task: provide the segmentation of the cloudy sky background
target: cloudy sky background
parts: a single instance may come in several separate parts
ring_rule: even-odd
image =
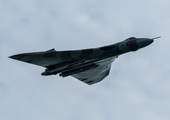
[[[166,0],[138,0],[140,1],[132,0],[81,0],[17,0],[0,0],[0,79],[0,119],[3,120],[91,120],[170,120],[170,79],[169,75],[170,69],[169,63],[170,59],[169,49],[170,43],[170,1]],[[98,47],[115,43],[132,36],[150,38],[162,36],[149,46],[136,52],[128,53],[121,56],[113,62],[111,71],[109,76],[99,83],[90,86],[85,84],[74,78],[70,77],[62,78],[57,75],[45,77],[40,75],[44,70],[44,68],[37,66],[9,59],[8,56],[20,53],[40,51],[48,50],[54,48],[58,51]]]

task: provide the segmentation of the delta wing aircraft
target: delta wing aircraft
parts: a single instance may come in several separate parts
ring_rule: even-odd
[[[41,66],[46,68],[44,72],[41,75],[45,76],[50,75],[54,75],[59,74],[59,76],[66,77],[71,75],[81,81],[90,85],[99,82],[109,75],[110,70],[112,62],[120,55],[128,52],[135,51],[148,45],[155,41],[153,40],[161,37],[151,38],[153,39],[145,38],[139,38],[131,37],[119,43],[118,43],[110,45],[97,48],[79,50],[61,51],[57,51],[54,49],[42,52],[38,52],[26,53],[14,55],[9,57],[10,58],[29,63]]]

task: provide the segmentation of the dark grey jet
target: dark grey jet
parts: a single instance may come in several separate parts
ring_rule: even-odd
[[[131,37],[119,43],[118,43],[106,46],[96,48],[79,50],[61,51],[57,51],[54,49],[42,52],[38,52],[26,53],[14,55],[9,57],[10,58],[29,63],[41,66],[46,68],[44,72],[41,75],[45,76],[50,75],[54,75],[59,74],[59,76],[66,77],[71,75],[81,81],[90,85],[101,81],[102,80],[109,74],[112,62],[120,55],[128,52],[135,51],[146,46],[147,46],[153,42],[155,38],[151,39],[145,38],[140,38]]]

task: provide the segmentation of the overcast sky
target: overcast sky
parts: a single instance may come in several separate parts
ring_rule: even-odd
[[[170,67],[169,63],[170,59],[170,52],[169,48],[170,44],[170,0],[162,0],[115,0],[0,0],[0,74],[0,120],[170,120]],[[111,44],[122,41],[132,36],[136,37],[151,38],[161,36],[161,38],[156,40],[149,46],[138,51],[125,54],[121,56],[113,62],[109,76],[99,83],[89,86],[72,77],[63,78],[58,76],[49,76],[45,77],[40,75],[44,70],[44,68],[37,66],[10,59],[7,57],[15,54],[48,50],[54,48],[58,51],[98,47]]]

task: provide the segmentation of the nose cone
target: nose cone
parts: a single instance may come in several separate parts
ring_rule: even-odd
[[[153,39],[152,39],[140,38],[142,39],[138,39],[137,42],[138,47],[141,48],[145,47],[149,45],[153,42]]]

